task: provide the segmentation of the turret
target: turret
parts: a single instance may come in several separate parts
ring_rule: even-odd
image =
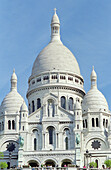
[[[60,22],[58,17],[56,13],[56,8],[53,10],[55,11],[51,21],[51,42],[54,41],[60,41]]]
[[[76,102],[74,111],[75,115],[75,130],[79,130],[78,131],[82,130],[83,126],[82,128],[82,112],[81,103],[77,100]]]
[[[26,105],[24,101],[21,107],[20,116],[20,128],[22,132],[25,131],[27,131],[28,127],[28,110]]]

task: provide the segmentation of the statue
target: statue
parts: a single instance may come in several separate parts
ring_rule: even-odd
[[[21,149],[24,145],[24,138],[20,136],[19,137],[19,146]]]
[[[80,136],[77,132],[76,137],[76,143],[77,145],[80,144]]]
[[[53,111],[54,113],[53,104],[51,103],[49,103],[48,108],[48,115],[49,117],[53,117],[54,115]]]

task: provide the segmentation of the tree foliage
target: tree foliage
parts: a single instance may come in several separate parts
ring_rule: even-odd
[[[95,162],[90,162],[89,165],[90,168],[96,168],[97,167],[97,163]]]
[[[107,168],[111,168],[111,160],[105,160],[104,164],[105,164]]]
[[[5,162],[0,162],[0,167],[1,169],[9,167],[8,166],[6,162]]]
[[[4,157],[4,156],[3,152],[0,152],[0,159],[3,159]]]

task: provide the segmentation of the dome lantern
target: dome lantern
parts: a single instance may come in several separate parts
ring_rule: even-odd
[[[58,17],[56,13],[56,8],[53,10],[55,11],[51,21],[51,42],[54,41],[60,41],[60,22]]]
[[[91,88],[97,88],[97,77],[96,73],[94,69],[94,65],[92,68],[91,77],[90,75],[91,83]]]
[[[17,90],[17,77],[15,73],[15,69],[14,68],[13,73],[11,77],[11,91],[14,90],[18,91]]]

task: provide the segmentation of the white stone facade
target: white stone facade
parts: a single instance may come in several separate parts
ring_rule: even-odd
[[[111,140],[110,113],[106,99],[97,88],[97,76],[93,68],[91,75],[91,88],[86,95],[83,87],[84,83],[83,77],[81,76],[78,64],[74,56],[62,43],[60,39],[60,22],[55,10],[55,13],[51,22],[51,41],[40,53],[36,59],[33,66],[31,75],[28,82],[29,85],[27,93],[28,105],[28,109],[24,100],[17,91],[17,77],[14,70],[11,79],[11,91],[4,99],[0,107],[0,151],[4,152],[4,160],[8,163],[9,167],[16,165],[22,166],[24,165],[39,166],[43,165],[62,166],[69,164],[74,164],[81,167],[88,164],[91,161],[96,161],[99,168],[101,168],[105,160],[111,157]]]

